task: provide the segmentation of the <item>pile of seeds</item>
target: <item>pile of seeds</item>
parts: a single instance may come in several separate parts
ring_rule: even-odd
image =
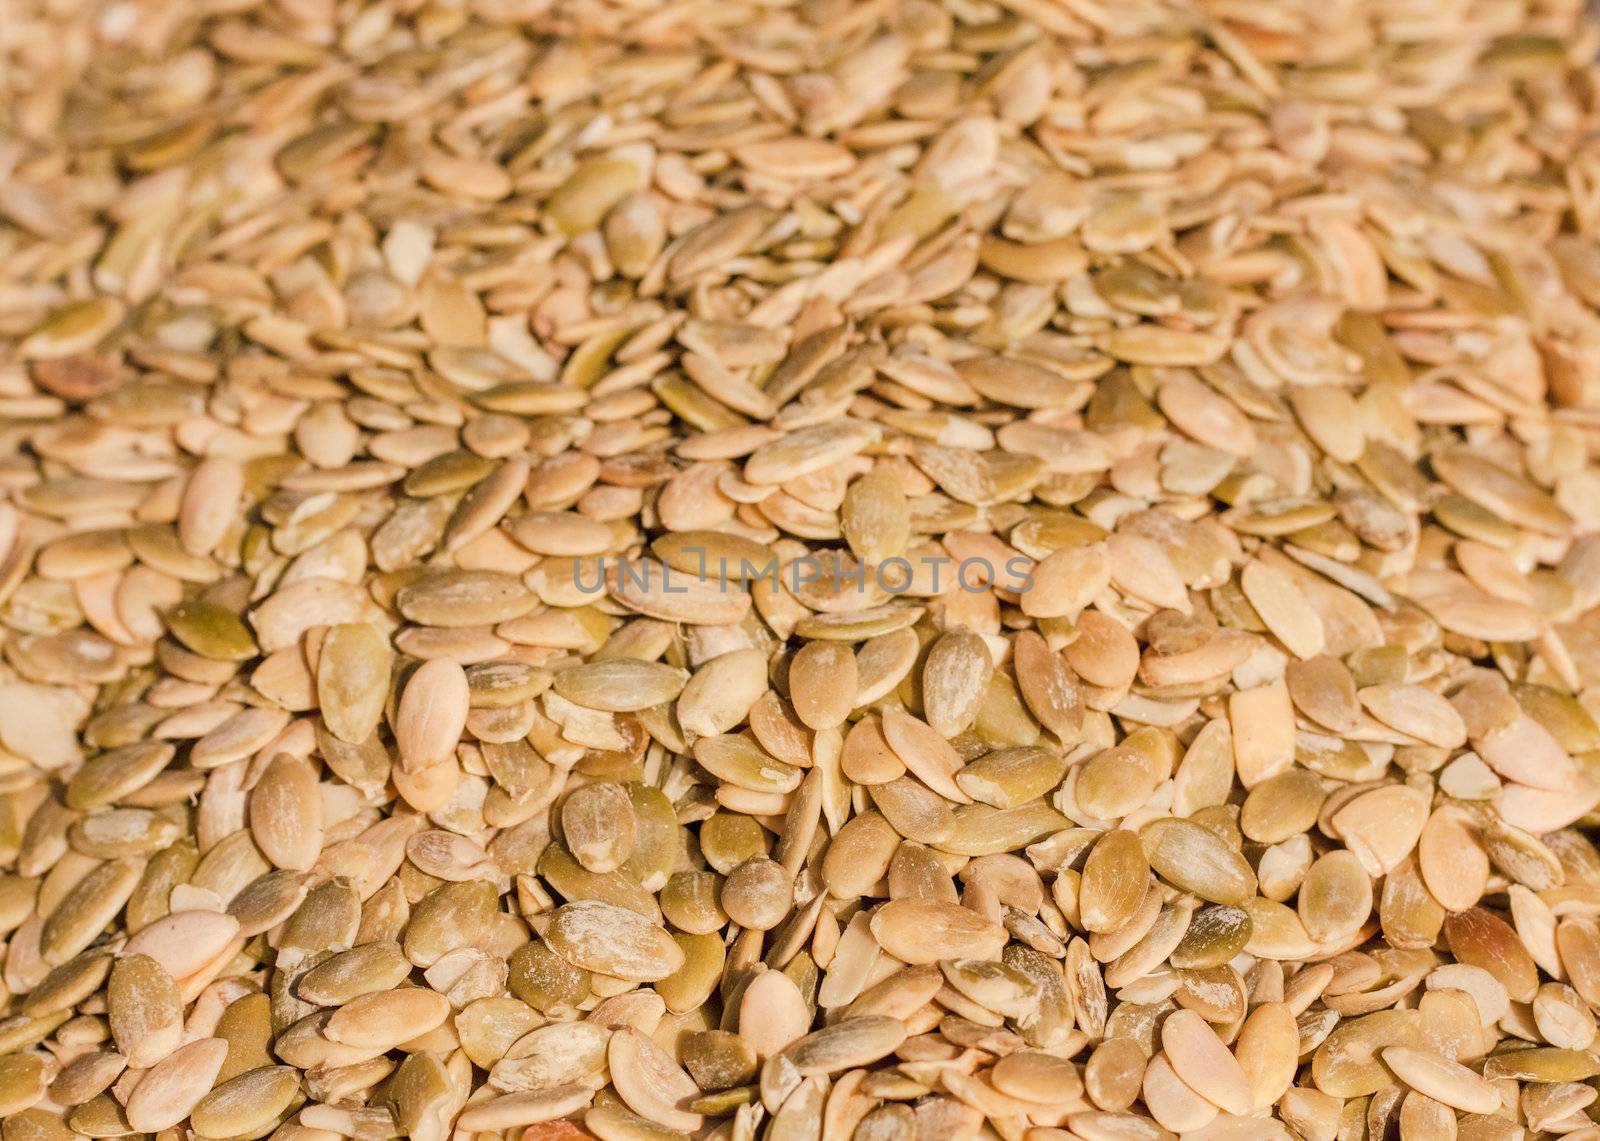
[[[1418,1141],[1600,1138],[1600,850],[1600,511],[1600,28],[1563,0],[11,0],[0,64],[0,1141],[161,1138],[893,1141]]]

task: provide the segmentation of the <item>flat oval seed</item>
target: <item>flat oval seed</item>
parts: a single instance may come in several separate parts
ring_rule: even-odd
[[[1161,1026],[1161,1043],[1174,1070],[1184,1083],[1222,1110],[1237,1115],[1247,1114],[1253,1106],[1254,1098],[1249,1082],[1237,1060],[1199,1015],[1187,1010],[1179,1010],[1168,1016]]]
[[[341,740],[358,746],[370,737],[380,722],[389,686],[392,656],[388,643],[374,626],[364,623],[337,624],[327,631],[321,644],[316,678],[318,706],[329,731]]]
[[[1501,1109],[1501,1098],[1493,1086],[1464,1066],[1426,1050],[1396,1045],[1381,1050],[1382,1058],[1401,1080],[1428,1096],[1465,1113],[1495,1113]]]
[[[250,794],[249,809],[251,833],[262,854],[277,867],[293,871],[309,871],[321,853],[324,839],[322,800],[316,771],[311,761],[281,753],[269,765]]]
[[[1241,589],[1271,633],[1298,658],[1309,659],[1321,653],[1325,644],[1325,632],[1321,618],[1291,575],[1276,566],[1257,560],[1246,565],[1240,576]]]
[[[789,1047],[784,1054],[801,1075],[827,1075],[874,1062],[898,1049],[908,1035],[901,1020],[881,1015],[866,1015],[841,1021],[807,1035]]]
[[[1150,867],[1170,883],[1214,903],[1242,904],[1254,896],[1256,886],[1254,874],[1240,852],[1229,848],[1214,832],[1190,821],[1170,818],[1151,822],[1141,830],[1140,837]]]
[[[635,1112],[662,1125],[687,1132],[698,1129],[703,1123],[703,1116],[683,1108],[700,1093],[692,1078],[659,1046],[634,1028],[622,1028],[611,1036],[607,1057],[611,1079],[623,1101]]]
[[[981,699],[993,673],[993,661],[986,643],[976,634],[964,627],[944,633],[930,646],[925,657],[922,673],[923,704],[928,725],[940,736],[948,739],[967,729],[978,715]]]
[[[1293,1084],[1300,1052],[1300,1044],[1297,1023],[1289,1007],[1282,1002],[1266,1002],[1256,1007],[1244,1021],[1234,1048],[1234,1053],[1250,1084],[1255,1108],[1259,1110],[1277,1102]]]
[[[177,521],[178,536],[185,551],[193,556],[210,555],[239,516],[239,501],[245,490],[245,472],[238,461],[223,456],[210,456],[191,471],[180,502]]]
[[[443,1023],[450,1013],[450,1002],[442,995],[420,988],[401,988],[396,990],[366,994],[356,998],[334,1012],[323,1031],[329,1040],[345,1045],[369,1049],[388,1050],[410,1039],[419,1037]]]
[[[898,758],[912,774],[928,788],[946,800],[958,803],[971,803],[971,798],[956,784],[954,777],[961,767],[960,757],[944,737],[924,722],[897,708],[891,707],[883,711],[882,730],[885,740]]]
[[[152,1066],[173,1051],[181,1042],[183,1009],[176,983],[156,960],[146,955],[132,953],[119,956],[112,965],[107,988],[108,1020],[113,1040],[130,1065],[141,1067]]]
[[[545,1090],[513,1093],[479,1102],[463,1111],[456,1123],[459,1128],[479,1132],[495,1132],[564,1118],[590,1104],[595,1094],[588,1087],[568,1084]]]
[[[1106,832],[1095,844],[1084,866],[1078,892],[1080,919],[1084,928],[1093,932],[1107,932],[1119,930],[1133,918],[1146,894],[1150,867],[1138,834],[1125,828]]]
[[[149,955],[175,979],[183,980],[211,964],[238,937],[239,923],[233,916],[197,909],[173,912],[141,928],[122,949],[125,955]],[[258,862],[257,867],[262,871],[267,870]]]
[[[766,970],[757,975],[746,987],[740,1003],[739,1037],[746,1042],[758,1057],[766,1058],[779,1053],[808,1032],[812,1016],[804,997],[794,982],[781,971]]]
[[[470,708],[470,690],[464,670],[459,664],[448,659],[435,659],[423,663],[405,683],[395,717],[394,732],[401,765],[409,772],[417,772],[451,758],[460,740]]]
[[[201,1137],[224,1138],[251,1135],[269,1125],[288,1109],[300,1088],[300,1075],[290,1066],[272,1065],[250,1070],[221,1084],[200,1100],[190,1115],[191,1128]]]
[[[520,617],[537,607],[539,599],[514,576],[497,571],[444,570],[426,574],[399,590],[395,597],[395,605],[406,619],[423,625],[449,628],[491,625]]]
[[[0,1057],[0,1117],[10,1117],[28,1110],[45,1096],[47,1088],[46,1073],[43,1059],[39,1054],[25,1053]],[[48,1084],[52,1094],[60,1102],[56,1089],[60,1082]]]
[[[635,982],[652,982],[667,978],[684,965],[684,953],[664,929],[632,911],[596,900],[574,901],[555,910],[545,936],[552,948],[575,966]]]
[[[685,732],[701,736],[714,736],[726,733],[746,718],[751,708],[767,689],[767,657],[756,649],[734,650],[716,657],[699,668],[685,685],[678,698],[677,711],[679,723]]]
[[[1021,1050],[998,1059],[990,1073],[990,1081],[1001,1093],[1027,1101],[1046,1105],[1067,1103],[1079,1095],[1083,1087],[1078,1071],[1070,1061],[1044,1052]]]
[[[71,779],[66,787],[65,800],[68,807],[83,810],[114,804],[147,785],[170,764],[176,752],[175,747],[167,742],[143,741],[126,745],[102,754],[86,763]]]
[[[1408,684],[1386,684],[1360,689],[1357,695],[1363,707],[1380,721],[1427,744],[1447,749],[1459,748],[1467,742],[1467,730],[1461,716],[1446,699],[1421,686]]]
[[[370,942],[334,955],[309,970],[300,977],[297,993],[304,1001],[327,1006],[341,1006],[364,994],[388,991],[400,985],[411,973],[412,965],[403,955],[398,944],[391,942]]]
[[[556,675],[553,689],[564,698],[586,708],[614,712],[632,712],[663,704],[677,697],[689,679],[685,671],[661,663],[624,659],[587,663],[564,670]]]
[[[126,1103],[125,1112],[129,1125],[138,1130],[152,1132],[171,1128],[185,1119],[205,1095],[209,1093],[227,1055],[228,1045],[222,1038],[203,1038],[183,1045],[143,1074]]]
[[[847,644],[830,642],[810,642],[801,648],[791,660],[789,674],[790,697],[796,714],[805,725],[814,730],[831,729],[843,724],[856,702],[858,683],[857,660]]]
[[[1331,943],[1356,931],[1369,918],[1373,901],[1373,882],[1359,860],[1350,850],[1337,850],[1327,853],[1313,863],[1300,887],[1298,905],[1300,918],[1310,936],[1320,942]]]
[[[617,870],[625,864],[633,851],[636,821],[631,800],[620,785],[610,782],[601,782],[576,789],[564,802],[561,809],[562,830],[569,850],[578,863],[591,872],[603,873]]]
[[[883,905],[872,915],[871,932],[882,947],[901,961],[914,964],[930,963],[947,958],[997,958],[1006,941],[1005,929],[971,910],[956,904],[923,899],[897,899]]]
[[[1429,804],[1422,794],[1408,787],[1390,786],[1366,792],[1345,804],[1332,816],[1332,823],[1349,849],[1355,853],[1370,876],[1376,877],[1388,873],[1413,850],[1427,822]]]

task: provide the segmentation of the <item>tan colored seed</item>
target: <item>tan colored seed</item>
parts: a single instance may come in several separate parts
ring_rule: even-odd
[[[1260,1109],[1277,1102],[1293,1084],[1300,1050],[1297,1024],[1288,1006],[1280,1002],[1266,1002],[1254,1008],[1241,1026],[1234,1053],[1250,1085],[1255,1108]]]
[[[969,726],[978,715],[980,703],[993,673],[993,661],[986,643],[969,629],[961,628],[944,633],[930,646],[924,659],[922,674],[922,696],[926,720],[930,727],[943,738],[954,737]]]
[[[1148,884],[1149,865],[1138,834],[1126,829],[1118,829],[1107,833],[1095,843],[1084,866],[1078,897],[1080,919],[1085,929],[1095,932],[1111,932],[1122,928],[1131,920],[1145,896]]]
[[[912,775],[944,799],[958,803],[970,803],[971,799],[953,779],[961,766],[960,759],[944,737],[925,722],[897,708],[884,710],[882,722],[883,737],[898,759]]]
[[[1218,1115],[1217,1107],[1199,1094],[1180,1078],[1164,1052],[1151,1059],[1144,1072],[1141,1089],[1142,1100],[1157,1125],[1177,1131],[1193,1132],[1210,1124]]]
[[[572,902],[556,910],[546,934],[551,947],[575,966],[634,981],[649,982],[666,978],[684,965],[684,955],[665,930],[627,909],[597,900]]]
[[[1224,398],[1189,374],[1180,374],[1160,387],[1157,394],[1157,401],[1163,413],[1168,416],[1179,429],[1206,445],[1234,455],[1249,456],[1257,447],[1256,436],[1249,419]]]
[[[1280,681],[1234,693],[1229,702],[1228,717],[1232,729],[1234,762],[1240,780],[1248,789],[1286,770],[1293,761],[1295,742],[1293,714],[1286,688]]]
[[[1310,659],[1321,653],[1325,644],[1325,633],[1321,617],[1301,591],[1293,577],[1278,567],[1256,559],[1245,566],[1240,578],[1242,590],[1272,634],[1299,659]]]
[[[591,872],[606,873],[620,868],[633,853],[636,825],[636,818],[631,801],[622,787],[612,782],[601,782],[577,789],[564,803],[561,810],[561,822],[567,846],[576,860]]]
[[[811,1025],[811,1013],[803,996],[794,982],[781,971],[766,970],[760,973],[746,987],[740,1003],[739,1037],[761,1058],[767,1058],[777,1054],[807,1033]]]
[[[0,1059],[0,1113],[9,1118],[31,1108],[45,1096],[47,1086],[45,1065],[41,1056],[31,1053],[11,1054]],[[55,1086],[60,1084],[59,1079],[49,1088],[58,1102]]]
[[[556,675],[554,689],[561,696],[583,707],[610,712],[631,712],[658,705],[677,697],[688,679],[684,671],[661,663],[624,659],[616,659],[575,666]]]
[[[448,659],[436,659],[423,663],[406,682],[395,713],[394,731],[401,767],[410,772],[419,772],[449,759],[461,737],[470,706],[470,689],[465,673],[459,664]]]
[[[1097,1045],[1086,1062],[1083,1078],[1086,1092],[1093,1104],[1108,1113],[1115,1113],[1128,1108],[1139,1095],[1145,1070],[1148,1064],[1148,1055],[1139,1042],[1127,1037],[1113,1037]]]
[[[1460,716],[1448,701],[1424,687],[1404,684],[1388,684],[1366,687],[1357,693],[1363,707],[1384,723],[1425,743],[1452,750],[1466,743],[1467,736],[1466,728]]]
[[[720,903],[729,918],[747,929],[765,931],[777,926],[792,908],[793,887],[789,873],[775,861],[757,856],[745,861],[728,873],[721,892]]]
[[[1330,944],[1355,932],[1371,913],[1373,899],[1373,882],[1358,856],[1348,850],[1334,850],[1317,859],[1307,872],[1298,892],[1298,912],[1306,931],[1314,940]]]
[[[512,1093],[480,1102],[466,1109],[457,1119],[458,1127],[478,1131],[499,1131],[516,1127],[531,1126],[565,1117],[590,1104],[594,1092],[587,1087],[568,1084],[546,1090]]]
[[[191,1126],[200,1136],[220,1138],[244,1135],[259,1130],[273,1122],[288,1108],[300,1087],[300,1075],[290,1066],[272,1065],[250,1070],[221,1084],[201,1099],[191,1112]]]
[[[1412,852],[1425,827],[1428,816],[1426,799],[1419,793],[1407,787],[1394,786],[1367,791],[1346,804],[1331,818],[1345,844],[1360,860],[1367,873],[1374,877],[1386,874]]]
[[[803,1075],[831,1074],[858,1066],[864,1066],[885,1056],[897,1049],[906,1037],[906,1028],[900,1020],[882,1015],[864,1015],[859,1017],[849,1018],[815,1031],[794,1043],[782,1055]]]
[[[712,659],[694,673],[679,694],[677,709],[679,723],[685,732],[703,736],[715,736],[728,732],[746,718],[755,702],[767,689],[766,658],[759,650],[745,649],[732,651]]]
[[[846,644],[811,641],[802,647],[790,663],[789,681],[791,698],[797,717],[810,728],[816,730],[832,729],[842,725],[857,701],[858,674],[855,656]]]
[[[1432,894],[1447,911],[1457,912],[1466,910],[1476,904],[1486,891],[1490,869],[1489,855],[1465,814],[1442,806],[1431,815],[1419,838],[1417,852],[1418,866],[1424,882]]]
[[[177,988],[172,978],[156,960],[147,955],[125,954],[113,963],[107,987],[108,1019],[113,1040],[131,1066],[151,1067],[179,1046],[182,1030],[182,1006]]]
[[[1183,1082],[1224,1111],[1235,1114],[1248,1113],[1253,1103],[1253,1096],[1248,1079],[1238,1062],[1201,1018],[1192,1011],[1178,1010],[1162,1023],[1161,1035],[1162,1045],[1173,1068]]]
[[[178,535],[184,550],[195,556],[209,556],[237,519],[245,484],[244,470],[236,460],[221,456],[212,456],[197,465],[189,475],[179,508]]]
[[[1190,821],[1169,818],[1151,822],[1140,831],[1140,838],[1149,866],[1170,883],[1215,903],[1242,905],[1255,894],[1255,876],[1239,851],[1230,847],[1212,831]]]
[[[192,1135],[204,1141],[448,1141],[453,1133],[603,1141],[1079,1141],[1589,1138],[1597,1072],[1600,593],[1600,203],[1589,5],[1498,0],[1488,20],[1417,4],[1183,6],[1074,3],[795,5],[219,4],[198,23],[166,8],[18,1],[6,11],[9,146],[0,162],[0,945],[0,1141]]]
[[[897,958],[909,963],[928,963],[947,958],[994,958],[1006,941],[1004,930],[975,912],[954,903],[917,899],[897,899],[881,907],[873,916],[871,922],[872,933],[882,947]]]
[[[393,991],[372,993],[358,997],[336,1011],[329,1020],[324,1032],[330,1040],[344,1045],[372,1049],[390,1049],[402,1042],[426,1033],[442,1022],[449,1015],[449,1003],[443,996],[421,988],[402,988]]]
[[[362,623],[335,625],[322,639],[316,677],[318,706],[329,731],[348,744],[360,744],[372,735],[381,720],[391,669],[391,654],[388,644],[372,625]]]
[[[634,1028],[622,1028],[611,1035],[607,1058],[613,1081],[624,1102],[636,1113],[669,1128],[691,1131],[698,1129],[703,1122],[703,1117],[684,1108],[685,1104],[697,1096],[699,1091],[693,1079],[659,1046]]]
[[[227,1054],[228,1044],[221,1038],[202,1038],[180,1047],[144,1074],[128,1099],[125,1110],[129,1125],[141,1131],[154,1132],[172,1127],[185,1119],[205,1095],[209,1093]]]
[[[1426,1050],[1396,1045],[1381,1050],[1382,1059],[1401,1079],[1418,1091],[1458,1110],[1469,1113],[1494,1113],[1501,1108],[1500,1095],[1487,1082],[1467,1068]]]
[[[271,762],[250,795],[250,827],[257,846],[275,866],[293,871],[308,871],[322,850],[324,837],[322,803],[316,771],[310,761],[281,754]]]

